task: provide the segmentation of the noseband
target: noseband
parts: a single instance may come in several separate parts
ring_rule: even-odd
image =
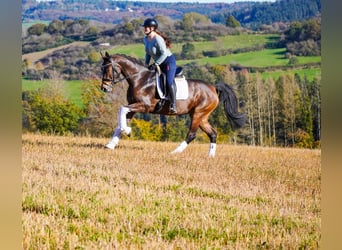
[[[128,76],[124,76],[123,74],[123,77],[118,79],[119,80],[115,80],[114,73],[116,74],[118,76],[123,73],[119,73],[115,68],[115,63],[111,58],[109,63],[106,64],[101,66],[103,73],[102,82],[106,81],[107,82],[111,82],[111,84],[112,86],[121,81],[126,80],[138,74],[139,72],[136,73]],[[104,78],[104,68],[108,66],[111,65],[112,67],[113,72],[114,72],[111,79],[107,78]]]
[[[119,75],[119,73],[115,68],[114,63],[115,62],[111,59],[109,63],[106,64],[101,66],[103,74],[102,81],[102,82],[106,81],[107,82],[111,82],[111,85],[113,85],[117,83],[118,82],[122,81],[124,79],[120,79],[115,81],[114,73],[117,73],[115,74]],[[110,64],[112,67],[113,73],[111,79],[107,78],[104,77],[104,72],[105,74],[104,69],[105,67],[109,66]]]

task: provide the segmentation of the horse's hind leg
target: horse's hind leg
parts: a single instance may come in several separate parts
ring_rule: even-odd
[[[200,125],[199,125],[202,130],[206,133],[210,140],[209,157],[214,157],[216,152],[216,143],[217,133],[215,129],[211,126],[207,120],[205,120],[201,122]]]
[[[190,142],[194,140],[196,136],[196,133],[198,129],[200,121],[199,117],[197,115],[196,117],[191,117],[191,123],[190,128],[187,135],[186,140],[184,141],[173,151],[170,153],[180,153],[184,151]]]

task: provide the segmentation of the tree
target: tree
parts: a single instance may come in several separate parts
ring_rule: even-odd
[[[182,59],[192,59],[196,58],[195,50],[195,46],[193,44],[189,43],[185,43],[182,47],[182,50],[181,55]]]
[[[27,31],[29,35],[35,35],[39,36],[43,34],[46,30],[47,26],[46,25],[41,23],[36,23],[38,24],[35,24],[30,27],[29,27]]]
[[[279,133],[284,146],[295,145],[295,135],[296,127],[297,111],[299,96],[300,91],[298,86],[293,76],[294,75],[281,75],[276,83],[278,95],[277,110],[277,119],[278,133]]]
[[[255,91],[255,86],[252,81],[249,72],[246,70],[241,70],[237,76],[237,84],[242,87],[241,88],[241,94],[243,98],[245,104],[245,108],[248,115],[248,121],[249,129],[246,136],[245,141],[249,144],[255,146],[256,144],[256,114],[255,95],[254,97]]]
[[[54,20],[48,25],[47,30],[48,33],[56,35],[57,34],[61,33],[63,29],[63,22],[59,20]]]
[[[194,12],[190,12],[183,15],[182,26],[185,31],[192,31],[192,30],[200,25],[207,25],[211,23],[211,22],[208,17],[205,16]]]
[[[115,85],[115,90],[113,93],[109,93],[105,94],[104,92],[100,90],[98,80],[91,80],[82,85],[82,101],[84,105],[84,109],[85,117],[82,124],[82,132],[92,135],[99,136],[111,136],[117,125],[117,117],[116,115],[121,105],[126,104],[126,88],[121,84]]]
[[[100,57],[99,53],[95,51],[93,51],[89,53],[88,58],[89,62],[91,63],[95,63],[99,62],[101,58]]]
[[[289,29],[284,32],[285,37],[285,41],[286,47],[288,52],[294,55],[309,56],[315,56],[321,54],[321,27],[320,20],[316,19],[311,19],[304,22],[295,21],[291,23]]]
[[[313,147],[314,138],[313,137],[313,118],[311,104],[311,99],[309,95],[309,83],[305,76],[303,80],[297,75],[294,75],[300,90],[299,95],[299,100],[297,104],[299,106],[297,107],[298,113],[297,121],[296,142],[296,146],[311,148]],[[305,135],[305,137],[302,136]]]
[[[276,101],[275,92],[275,83],[273,79],[274,78],[268,78],[265,82],[265,87],[267,90],[266,98],[267,116],[267,129],[264,131],[267,131],[269,145],[274,146],[276,146],[276,138],[275,117],[275,99]]]
[[[49,133],[61,135],[68,133],[76,133],[79,128],[79,123],[83,115],[82,110],[72,102],[65,99],[60,93],[55,91],[49,86],[36,91],[32,91],[24,92],[22,96],[23,112],[23,128],[33,132],[35,131],[39,131],[43,133]]]
[[[321,140],[321,96],[320,92],[321,84],[320,79],[315,78],[309,87],[309,94],[311,101],[311,106],[313,121],[313,132],[314,140],[317,142]]]
[[[241,25],[239,21],[235,19],[236,18],[232,15],[230,15],[226,18],[226,22],[225,23],[227,27],[235,28],[240,27],[241,27]]]

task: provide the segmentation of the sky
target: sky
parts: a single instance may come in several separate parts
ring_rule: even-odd
[[[241,2],[245,2],[249,1],[254,2],[274,2],[277,0],[130,0],[128,1],[145,2],[185,2],[202,3],[207,3],[222,2],[226,3]],[[52,1],[50,0],[37,0],[38,2],[43,1]],[[112,0],[114,1],[116,0]]]
[[[140,2],[138,1],[145,2],[182,2],[205,3],[223,2],[225,3],[242,2],[248,2],[246,1],[255,2],[274,2],[277,0],[182,0],[184,1],[178,0],[130,0],[128,1],[133,1]]]

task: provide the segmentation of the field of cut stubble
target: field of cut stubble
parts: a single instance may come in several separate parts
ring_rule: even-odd
[[[191,143],[184,153],[176,155],[169,154],[178,143],[133,141],[128,139],[120,140],[120,146],[114,151],[104,150],[104,145],[108,139],[70,136],[62,137],[22,134],[22,209],[23,249],[316,249],[320,248],[321,230],[320,206],[321,198],[321,150],[312,150],[254,147],[218,144],[216,158],[207,158],[208,144]]]

